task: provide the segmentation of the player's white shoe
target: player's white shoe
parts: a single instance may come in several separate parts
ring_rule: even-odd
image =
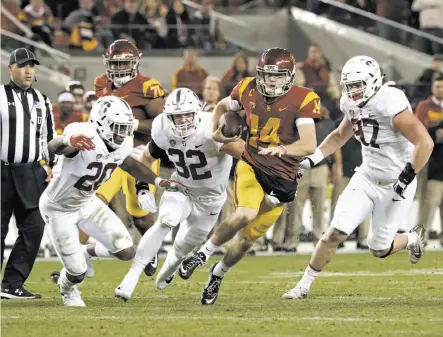
[[[61,292],[63,303],[65,306],[74,307],[86,307],[85,303],[84,302],[81,297],[79,290],[78,291],[77,286],[73,286],[70,291]]]
[[[126,302],[131,298],[132,294],[136,287],[138,282],[138,278],[133,277],[128,273],[125,277],[120,285],[116,288],[115,289],[115,297],[121,299]]]
[[[157,289],[162,290],[168,287],[169,287],[173,280],[177,271],[177,268],[173,269],[169,268],[169,266],[166,266],[166,262],[162,267],[156,279],[156,285]]]
[[[408,242],[407,248],[409,252],[409,256],[411,264],[416,264],[421,258],[424,254],[425,239],[424,236],[425,230],[423,226],[421,225],[416,225],[410,232],[414,238],[413,242]]]
[[[78,290],[76,285],[73,286],[69,288],[65,285],[63,285],[62,281],[62,277],[66,277],[66,271],[64,267],[60,273],[59,273],[58,277],[53,277],[54,282],[56,279],[59,290],[62,297],[63,303],[65,306],[76,307],[86,307],[85,303],[84,302],[81,297],[79,290]],[[51,275],[52,279],[53,275]]]
[[[309,291],[309,287],[301,284],[300,285],[300,281],[294,288],[287,292],[281,297],[284,299],[302,299],[306,298]]]

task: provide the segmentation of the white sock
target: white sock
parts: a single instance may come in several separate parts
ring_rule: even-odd
[[[204,253],[205,254],[207,259],[216,251],[220,248],[220,247],[213,244],[210,239],[205,243],[205,244],[199,251]]]
[[[316,278],[320,273],[321,272],[316,271],[313,269],[308,265],[300,282],[301,283],[310,287],[310,285],[314,282]]]
[[[96,256],[99,257],[110,257],[111,255],[109,251],[104,246],[104,245],[99,242],[96,242],[95,245],[94,251]]]
[[[155,223],[143,236],[138,245],[137,251],[128,274],[134,277],[138,278],[143,271],[146,266],[154,257],[157,253],[160,248],[165,237],[171,229],[158,223]]]
[[[216,276],[220,277],[224,277],[225,274],[229,271],[230,267],[226,266],[222,260],[216,265],[213,271],[213,274]]]

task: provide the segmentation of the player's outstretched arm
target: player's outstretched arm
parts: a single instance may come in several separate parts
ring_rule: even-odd
[[[314,123],[313,122],[309,124],[305,124],[298,126],[299,140],[291,144],[287,145],[280,145],[276,147],[266,147],[268,148],[259,147],[259,155],[268,155],[277,156],[281,157],[286,155],[300,158],[311,155],[314,151],[317,145],[316,138],[316,132]]]
[[[434,143],[425,126],[407,109],[394,116],[392,121],[393,127],[396,129],[407,139],[414,145],[414,151],[412,156],[411,165],[416,175],[425,166],[429,159],[433,149]]]
[[[306,157],[309,165],[307,167],[302,163],[302,167],[307,168],[312,167],[319,163],[325,158],[339,150],[353,135],[353,129],[351,121],[346,119],[345,117],[338,127],[326,137],[324,141],[320,144],[312,155]]]
[[[154,172],[141,162],[134,158],[129,155],[123,162],[120,166],[120,168],[127,172],[138,180],[142,181],[149,184],[156,184],[156,178],[161,179]]]
[[[76,135],[68,136],[64,135],[60,135],[55,137],[50,141],[48,145],[48,149],[51,154],[59,155],[63,155],[73,157],[78,151],[87,150],[92,150],[95,148],[95,144],[93,143],[92,138],[84,135]]]

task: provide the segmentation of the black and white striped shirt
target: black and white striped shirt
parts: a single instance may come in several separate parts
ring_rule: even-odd
[[[54,158],[49,158],[48,143],[56,134],[54,126],[52,107],[51,103],[47,96],[32,87],[24,90],[12,82],[8,84],[0,86],[0,110],[1,120],[0,134],[1,145],[0,156],[2,161],[10,163],[24,163],[44,160],[52,166]],[[28,112],[23,103],[24,99],[27,99],[28,105]]]

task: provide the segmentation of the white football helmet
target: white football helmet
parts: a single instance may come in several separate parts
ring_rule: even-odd
[[[340,84],[342,87],[342,93],[352,104],[359,105],[367,101],[379,90],[382,85],[383,79],[384,76],[381,73],[380,67],[376,60],[368,56],[355,56],[347,61],[342,70]]]
[[[201,102],[197,95],[192,90],[185,88],[178,88],[169,94],[165,102],[163,112],[167,115],[170,126],[174,135],[181,138],[186,138],[195,132],[200,121],[199,115],[202,110]]]
[[[125,139],[133,136],[133,127],[134,119],[132,111],[130,107],[126,101],[119,97],[113,96],[106,96],[95,101],[89,115],[89,122],[93,124],[101,138],[112,148],[115,149],[119,148]]]

